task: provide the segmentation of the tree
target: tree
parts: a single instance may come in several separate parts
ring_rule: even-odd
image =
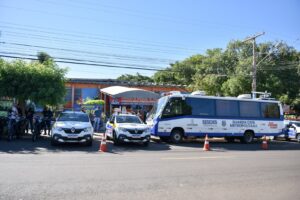
[[[175,74],[173,73],[171,68],[166,68],[165,70],[156,72],[153,77],[154,81],[154,82],[162,84],[166,83],[175,84],[176,84],[176,81]]]
[[[37,55],[38,61],[43,64],[44,63],[50,61],[50,62],[53,61],[50,55],[44,52],[39,52]]]
[[[38,62],[32,62],[28,63],[24,61],[20,60],[15,60],[10,62],[6,62],[1,59],[0,66],[0,92],[1,96],[3,96],[17,99],[24,111],[25,100],[30,100],[36,103],[39,103],[43,105],[55,105],[62,102],[65,94],[65,77],[66,69],[60,69],[54,62],[50,61],[44,62],[43,64]]]
[[[160,71],[154,74],[154,80],[157,82],[189,85],[190,90],[204,90],[208,95],[236,96],[240,94],[251,93],[252,73],[252,44],[239,41],[231,41],[224,50],[218,48],[214,49],[208,49],[204,55],[198,54],[181,61],[172,64],[164,71]],[[272,93],[272,96],[284,103],[289,104],[300,111],[300,92],[299,88],[300,82],[300,53],[290,46],[283,42],[267,42],[256,45],[257,73],[257,91],[267,91]]]
[[[151,77],[140,75],[142,74],[136,73],[136,75],[127,74],[123,75],[122,75],[116,79],[119,80],[126,81],[141,82],[153,82],[153,79]]]

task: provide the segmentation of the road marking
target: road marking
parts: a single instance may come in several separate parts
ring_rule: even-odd
[[[218,156],[220,157],[214,156],[208,156],[204,157],[169,157],[161,158],[161,160],[193,160],[208,159],[222,159],[235,158],[232,156],[224,156],[226,157],[222,156],[224,157]]]

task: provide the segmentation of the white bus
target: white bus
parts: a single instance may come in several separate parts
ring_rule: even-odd
[[[283,119],[283,111],[280,102],[268,99],[261,99],[226,97],[217,97],[200,95],[182,94],[172,94],[159,99],[157,103],[149,114],[147,120],[147,124],[151,126],[151,134],[155,136],[159,136],[161,140],[176,143],[181,142],[183,138],[190,137],[204,137],[206,134],[210,137],[225,137],[226,140],[232,142],[236,138],[240,139],[242,143],[251,143],[254,138],[258,138],[264,136],[276,136],[282,133],[284,126]]]

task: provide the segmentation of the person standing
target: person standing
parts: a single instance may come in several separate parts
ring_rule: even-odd
[[[95,132],[99,132],[100,128],[101,118],[101,111],[99,107],[97,107],[94,113],[94,118],[95,116],[94,121],[94,130]]]
[[[9,110],[8,117],[9,121],[8,122],[8,129],[9,141],[13,139],[12,138],[15,133],[15,128],[16,120],[18,116],[18,110],[16,104],[13,104],[11,109]]]
[[[33,133],[33,121],[34,111],[30,106],[27,111],[26,109],[26,119],[28,122],[26,128],[26,133],[28,133],[29,127],[30,125],[31,133]]]
[[[45,106],[43,111],[44,123],[44,134],[47,135],[47,134],[50,135],[51,127],[51,120],[53,116],[53,114],[51,110],[46,106]],[[47,132],[48,129],[48,134]]]

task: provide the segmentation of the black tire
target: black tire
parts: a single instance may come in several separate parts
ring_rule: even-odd
[[[91,141],[93,140],[86,142],[85,146],[92,146],[93,142]]]
[[[172,131],[171,134],[170,139],[172,143],[176,144],[181,143],[183,138],[183,134],[181,130],[177,129],[176,129]]]
[[[234,143],[235,139],[235,137],[225,137],[225,140],[229,143]]]
[[[117,137],[116,136],[115,131],[113,134],[113,142],[115,146],[119,146],[120,144],[120,143]]]
[[[243,134],[245,135],[241,138],[241,142],[247,144],[252,143],[254,138],[254,135],[252,131],[247,131]]]
[[[149,145],[149,140],[148,142],[144,142],[143,145],[143,146],[148,147]]]
[[[170,141],[170,137],[166,136],[160,136],[160,140],[164,142],[169,142]]]
[[[51,146],[57,146],[58,145],[56,141],[52,139],[51,140]]]
[[[13,137],[11,133],[8,135],[8,141],[12,141]]]
[[[299,144],[300,142],[300,134],[299,132],[296,136],[296,139]]]
[[[36,133],[33,133],[32,137],[32,141],[35,142],[37,138],[37,137]]]
[[[286,141],[290,141],[291,140],[288,135],[285,135],[285,139]]]

